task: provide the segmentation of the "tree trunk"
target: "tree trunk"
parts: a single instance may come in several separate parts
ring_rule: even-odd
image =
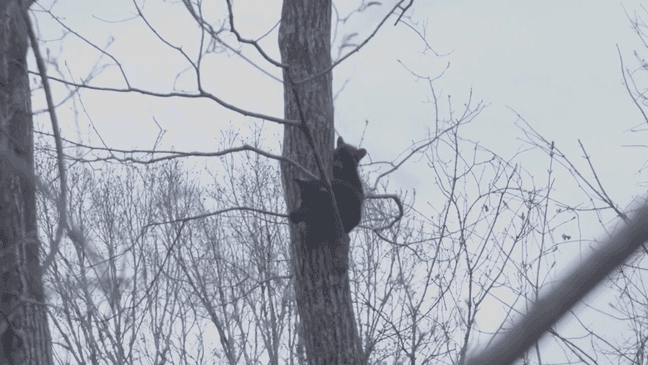
[[[2,343],[1,364],[52,364],[51,339],[47,318],[47,312],[44,303],[42,276],[39,263],[39,245],[36,230],[35,188],[33,156],[33,130],[30,91],[26,60],[28,36],[25,14],[32,1],[10,0],[0,0],[0,215],[0,287],[2,295],[0,302],[0,339]]]
[[[290,230],[296,299],[301,321],[302,334],[309,364],[361,364],[365,362],[357,332],[351,299],[348,272],[349,237],[344,233],[339,237],[309,236],[302,226],[291,224]],[[300,115],[289,79],[297,82],[322,72],[331,65],[330,47],[331,37],[331,0],[284,0],[279,35],[279,45],[283,63],[289,65],[288,70],[284,70],[284,111],[286,119],[300,120]],[[314,143],[327,175],[332,178],[334,123],[331,71],[323,75],[297,86],[296,89],[305,119],[313,137]],[[317,172],[313,153],[303,133],[298,127],[286,126],[284,133],[283,155],[296,161],[313,172]],[[299,203],[299,191],[292,178],[301,177],[291,165],[282,164],[282,175],[286,201],[289,212],[295,210]]]

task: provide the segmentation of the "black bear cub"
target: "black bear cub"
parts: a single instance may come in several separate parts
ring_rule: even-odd
[[[334,155],[333,178],[331,182],[344,231],[348,234],[352,229],[358,225],[361,219],[361,214],[364,195],[360,178],[357,169],[359,161],[366,155],[366,149],[358,149],[351,145],[345,143],[342,137],[339,137]],[[324,231],[334,226],[332,209],[325,186],[320,180],[309,180],[295,179],[300,188],[301,196],[301,203],[300,208],[290,214],[290,218],[293,223],[305,222],[311,228]]]

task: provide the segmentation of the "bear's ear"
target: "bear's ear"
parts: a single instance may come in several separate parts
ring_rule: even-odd
[[[362,148],[358,150],[357,151],[355,155],[356,159],[355,158],[356,163],[360,161],[367,153],[366,149]]]
[[[340,146],[345,144],[345,143],[342,137],[340,136],[339,135],[337,142],[337,147],[339,148]]]

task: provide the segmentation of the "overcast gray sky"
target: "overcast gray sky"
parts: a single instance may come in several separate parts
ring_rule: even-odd
[[[611,2],[553,1],[442,1],[415,1],[408,20],[422,31],[425,24],[425,39],[435,52],[425,51],[425,44],[412,29],[389,20],[369,44],[334,70],[336,130],[350,143],[359,144],[367,120],[362,146],[368,150],[372,160],[392,160],[433,128],[434,116],[428,83],[412,74],[435,78],[450,64],[444,75],[433,84],[441,96],[441,116],[448,116],[447,95],[451,95],[455,113],[461,110],[472,88],[473,102],[483,101],[489,106],[461,134],[508,159],[524,146],[514,110],[547,139],[553,141],[586,171],[578,140],[586,147],[609,195],[624,207],[645,191],[646,172],[641,169],[648,156],[645,149],[626,145],[645,145],[646,123],[623,87],[618,45],[627,68],[637,68],[633,52],[648,54],[632,30],[624,9],[648,18],[638,1]],[[223,128],[258,123],[205,101],[174,99],[153,99],[132,95],[86,92],[83,104],[108,146],[119,148],[151,148],[158,132],[152,116],[167,132],[161,147],[182,150],[214,150]],[[61,0],[52,10],[72,28],[103,47],[112,35],[116,41],[107,49],[120,59],[134,86],[164,92],[176,85],[189,89],[192,81],[190,72],[175,80],[175,75],[187,67],[183,60],[163,45],[138,21],[107,23],[99,19],[114,21],[134,17],[131,1],[91,2],[84,0]],[[282,85],[235,56],[211,56],[204,60],[206,88],[229,103],[257,112],[282,117]],[[194,56],[197,30],[180,4],[146,2],[145,13],[164,36]],[[280,1],[246,3],[238,1],[234,7],[237,27],[244,37],[255,38],[269,31],[280,18]],[[62,43],[47,42],[53,55],[67,61],[75,79],[85,77],[85,71],[96,59],[99,53],[72,36]],[[392,5],[391,0],[380,7],[373,7],[336,26],[335,58],[343,35],[358,31],[357,42],[369,34]],[[421,211],[431,198],[425,193],[432,180],[411,163],[392,176],[396,188],[416,189]],[[60,108],[64,137],[86,141],[89,122],[82,116],[76,121],[68,108]],[[548,157],[531,152],[515,159],[545,183]],[[44,13],[36,15],[43,39],[52,40],[60,36],[60,28]],[[106,70],[92,82],[98,86],[125,87],[115,67]],[[575,189],[567,174],[558,175],[557,199],[569,200]],[[278,154],[283,128],[265,121],[269,143]],[[275,30],[260,43],[270,55],[279,60]],[[263,62],[248,45],[242,52],[277,78],[281,72]],[[346,1],[335,9],[343,16],[360,3]],[[224,1],[216,1],[213,10],[222,12]],[[602,230],[593,226],[590,238],[595,238]],[[223,38],[235,44],[231,35]]]

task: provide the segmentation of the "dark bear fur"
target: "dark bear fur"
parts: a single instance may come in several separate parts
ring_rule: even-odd
[[[366,155],[367,151],[364,148],[358,149],[351,145],[345,143],[341,135],[337,141],[337,147],[334,154],[333,181],[338,182],[334,186],[334,192],[336,196],[336,201],[341,217],[345,232],[348,233],[359,224],[361,219],[362,207],[364,200],[364,195],[360,178],[358,172],[358,165],[360,160]]]
[[[347,234],[358,225],[361,219],[362,206],[364,199],[362,184],[357,169],[359,161],[366,155],[366,149],[358,149],[346,143],[339,136],[334,156],[333,178],[331,182],[336,202],[344,230]],[[302,202],[299,209],[290,214],[290,218],[293,223],[305,222],[311,229],[325,233],[327,229],[331,230],[334,225],[332,209],[325,185],[319,180],[309,180],[295,179],[300,188]]]

